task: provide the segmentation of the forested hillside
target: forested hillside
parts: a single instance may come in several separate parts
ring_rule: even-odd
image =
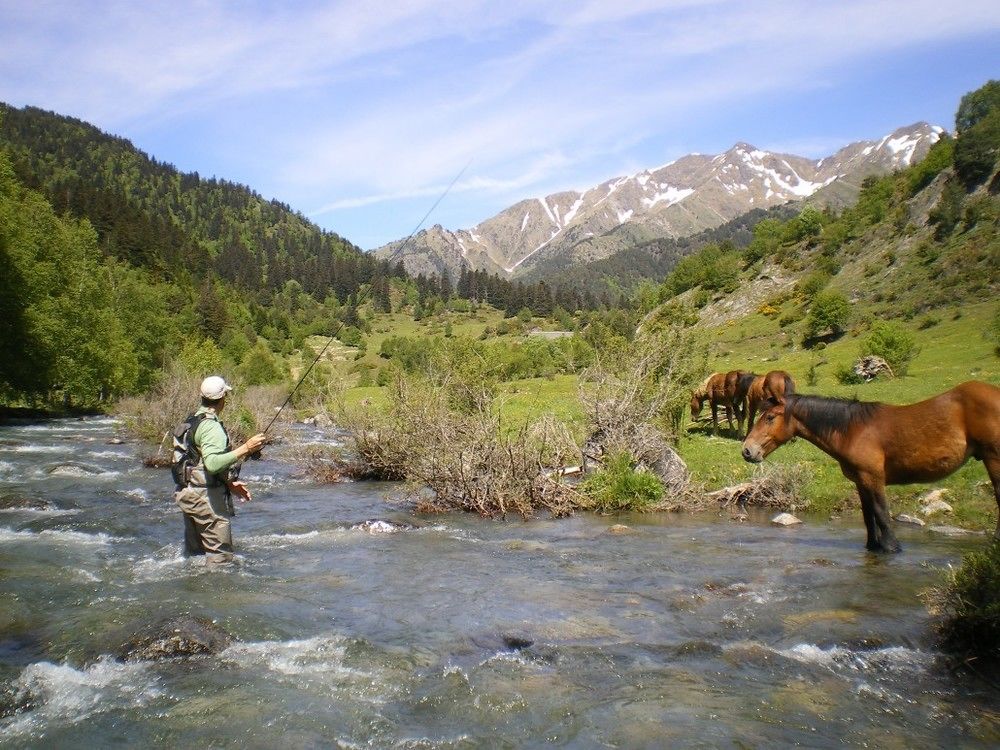
[[[0,163],[3,179],[0,195],[4,322],[0,339],[5,357],[0,369],[0,403],[89,405],[148,389],[173,364],[192,371],[222,370],[248,384],[280,381],[287,376],[292,353],[301,350],[308,335],[335,333],[348,345],[362,345],[371,325],[364,316],[402,310],[417,320],[444,309],[454,297],[499,308],[511,316],[525,310],[546,316],[557,310],[591,309],[611,302],[561,285],[513,283],[484,273],[463,273],[461,278],[408,278],[402,268],[367,255],[337,234],[324,231],[284,204],[266,200],[245,186],[183,173],[140,152],[129,141],[109,135],[81,121],[32,108],[16,109],[0,104]]]

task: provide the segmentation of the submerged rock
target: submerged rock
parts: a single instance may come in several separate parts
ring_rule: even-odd
[[[771,523],[780,526],[789,526],[803,523],[800,519],[789,513],[781,513],[771,519]]]
[[[124,661],[152,661],[182,657],[218,654],[233,643],[233,637],[214,621],[207,618],[188,615],[183,615],[153,623],[140,629],[122,645],[117,654],[118,658]]]
[[[47,510],[53,507],[52,503],[41,499],[16,495],[4,495],[0,497],[0,510],[26,509],[31,510]]]
[[[74,462],[68,462],[50,467],[46,471],[49,475],[58,476],[77,477],[101,475],[107,472],[100,467]]]
[[[416,529],[419,528],[413,524],[377,519],[370,519],[350,526],[351,530],[360,531],[364,531],[371,534],[383,534]]]
[[[616,524],[608,527],[607,533],[614,535],[619,535],[628,534],[632,533],[632,529],[628,526],[623,524]]]

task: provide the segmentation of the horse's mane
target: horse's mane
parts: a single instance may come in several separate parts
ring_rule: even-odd
[[[867,423],[884,406],[878,402],[865,402],[854,400],[804,395],[785,395],[785,408],[818,436],[828,437],[835,433],[846,433],[852,426]]]

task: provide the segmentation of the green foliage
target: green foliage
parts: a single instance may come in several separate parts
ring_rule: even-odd
[[[945,648],[960,658],[992,666],[996,664],[1000,655],[1000,542],[994,540],[984,549],[971,552],[964,556],[961,566],[950,574],[943,586],[930,593],[930,597],[940,612],[941,618],[938,626]]]
[[[662,482],[653,474],[644,470],[637,470],[633,459],[628,453],[622,452],[607,457],[600,469],[586,478],[578,487],[579,491],[589,498],[593,510],[602,513],[616,513],[648,510],[663,497],[664,489]]]
[[[268,346],[261,340],[255,346],[246,351],[239,364],[238,372],[245,385],[263,385],[281,382],[285,376],[282,365]]]
[[[966,189],[972,190],[991,176],[1000,156],[1000,106],[990,112],[958,136],[954,152],[954,163],[956,173]]]
[[[810,274],[797,283],[796,290],[806,303],[813,300],[818,293],[827,286],[830,280],[830,274],[822,271],[818,271]]]
[[[835,371],[835,379],[842,385],[858,385],[864,383],[864,379],[857,373],[856,373],[851,365],[845,363],[837,367]]]
[[[942,240],[948,237],[958,224],[962,217],[962,209],[966,194],[965,190],[959,182],[952,177],[946,182],[939,200],[929,214],[929,222],[935,226],[935,239]]]
[[[861,343],[860,352],[862,356],[873,355],[881,357],[891,366],[895,375],[905,375],[910,361],[920,352],[913,335],[899,324],[886,321],[877,321],[872,324],[871,330]]]
[[[806,337],[813,337],[827,331],[839,333],[843,330],[850,316],[850,303],[844,294],[835,290],[818,293],[813,301],[806,319]]]
[[[730,246],[709,245],[697,252],[682,259],[663,283],[668,298],[690,289],[699,286],[706,290],[732,291],[736,288],[743,262],[742,255]]]
[[[956,114],[956,130],[960,135],[967,131],[992,112],[1000,109],[1000,81],[990,80],[980,88],[963,96]]]
[[[912,196],[930,184],[936,176],[946,169],[952,166],[955,142],[951,137],[945,134],[932,146],[924,159],[911,167],[908,173],[907,180],[908,195]]]
[[[140,378],[140,362],[121,318],[116,313],[110,269],[101,263],[96,236],[89,222],[58,218],[43,197],[22,187],[15,178],[8,157],[0,152],[0,257],[3,261],[4,318],[0,327],[0,340],[5,346],[4,364],[0,365],[0,398],[11,399],[47,400],[57,397],[67,404],[90,405],[133,389]]]
[[[202,373],[202,378],[213,373],[218,374],[224,370],[224,356],[216,343],[209,339],[193,339],[186,342],[179,353],[177,359],[185,370],[192,373]]]
[[[753,230],[753,239],[744,251],[743,256],[744,262],[748,266],[773,254],[779,245],[783,234],[783,223],[777,218],[768,218],[757,223]]]

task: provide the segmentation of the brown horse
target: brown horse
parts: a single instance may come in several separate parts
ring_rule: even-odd
[[[697,419],[703,407],[704,401],[708,401],[711,407],[713,428],[718,433],[718,407],[723,405],[730,430],[734,429],[733,417],[735,413],[740,432],[742,434],[742,422],[745,412],[741,405],[745,398],[745,390],[743,396],[739,396],[741,378],[752,374],[742,371],[731,371],[727,373],[713,373],[692,392],[691,405],[691,420]]]
[[[755,376],[749,386],[746,397],[747,403],[746,407],[747,415],[747,434],[748,436],[753,426],[756,413],[770,398],[780,402],[787,395],[794,394],[795,384],[791,376],[783,370],[773,370],[762,376]]]
[[[983,461],[992,482],[997,502],[1000,509],[1000,387],[972,380],[930,399],[911,405],[892,405],[808,396],[787,395],[765,410],[743,444],[743,458],[756,463],[795,436],[801,436],[837,460],[845,476],[857,485],[867,532],[867,548],[872,551],[900,551],[900,546],[890,527],[890,517],[884,491],[885,485],[935,481],[953,473],[971,456]],[[1000,540],[1000,517],[995,534]]]

